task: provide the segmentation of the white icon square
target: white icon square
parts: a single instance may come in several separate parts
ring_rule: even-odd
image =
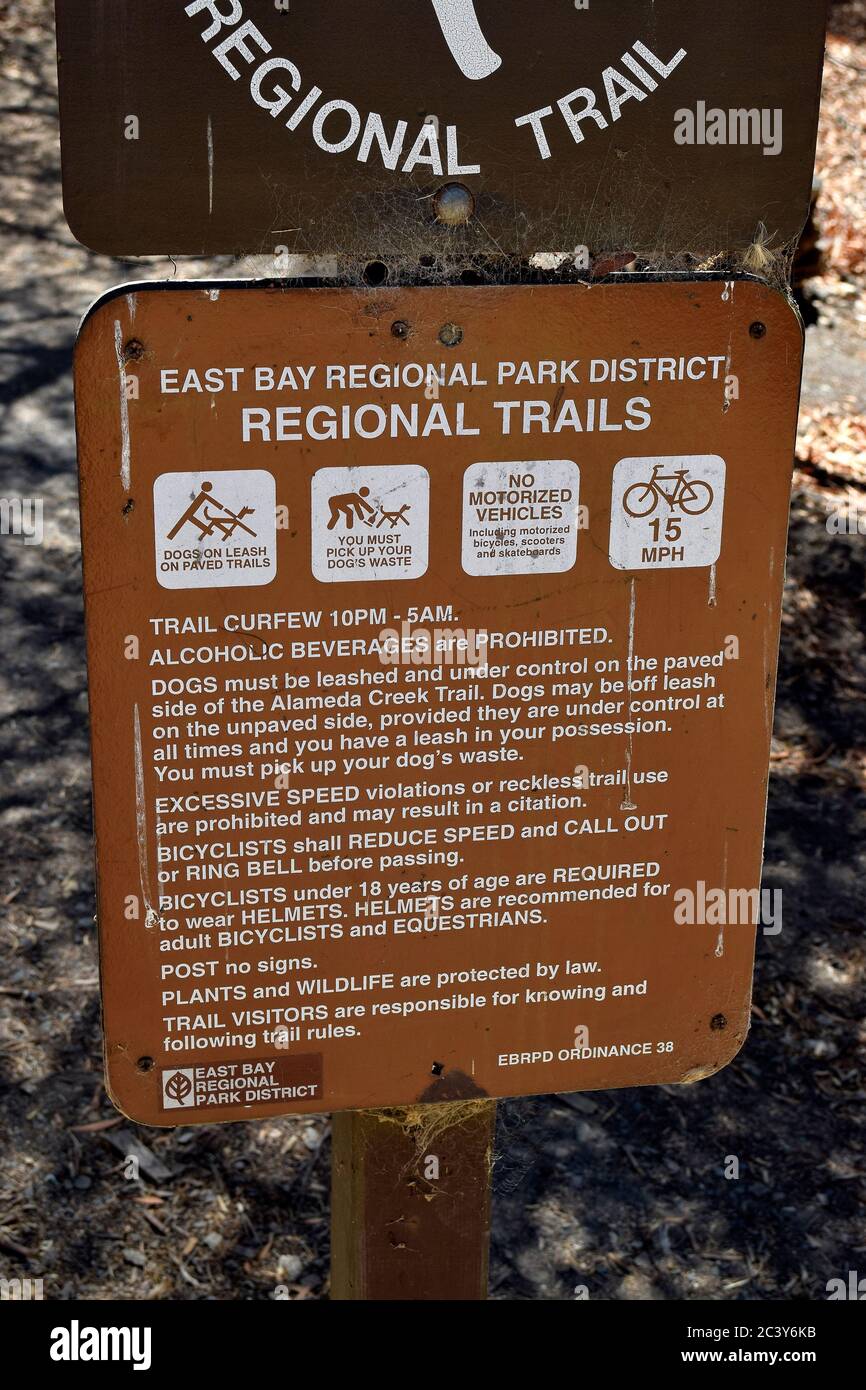
[[[380,465],[368,467],[319,469],[312,477],[312,572],[317,579],[325,583],[358,581],[412,579],[423,576],[427,570],[429,537],[429,473],[418,465]]]
[[[196,1104],[196,1095],[193,1068],[171,1068],[162,1070],[162,1108],[167,1110],[177,1108],[194,1108]]]
[[[579,511],[580,471],[575,463],[567,460],[473,464],[464,473],[462,552],[462,568],[470,575],[494,576],[566,571],[574,567],[577,551],[577,534],[580,526]]]
[[[156,577],[161,586],[170,589],[242,587],[269,584],[277,573],[276,527],[276,487],[273,475],[263,470],[208,470],[204,471],[166,473],[157,477],[153,487]]]
[[[725,461],[715,454],[626,458],[617,463],[613,473],[609,556],[612,566],[624,570],[693,568],[710,566],[720,559],[726,475]]]

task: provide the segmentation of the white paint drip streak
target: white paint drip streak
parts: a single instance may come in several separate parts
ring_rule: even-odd
[[[131,451],[129,411],[126,389],[126,373],[124,357],[123,331],[119,320],[115,320],[115,347],[119,373],[121,438],[121,463],[120,476],[123,489],[128,492],[131,484]]]
[[[636,590],[635,579],[631,578],[630,583],[629,623],[626,685],[630,695],[632,688],[632,671],[634,651],[636,604]],[[633,735],[629,733],[626,757],[626,797],[621,809],[634,809],[632,794],[632,783],[631,779],[633,752]]]
[[[722,878],[722,887],[723,891],[727,896],[728,882],[728,840],[726,835],[724,845],[723,867]],[[724,957],[724,924],[722,924],[718,935],[717,942],[714,954],[718,959]]]
[[[213,208],[214,188],[214,148],[212,119],[209,114],[207,124],[207,138],[208,160],[209,184],[209,215],[212,215]]]
[[[636,605],[636,596],[635,581],[633,577],[630,582],[629,632],[628,637],[628,658],[627,687],[630,694],[632,687],[632,666],[634,654],[635,621]]]
[[[158,915],[154,909],[150,898],[146,808],[139,706],[137,702],[134,706],[134,753],[136,816],[136,828],[141,892],[145,908],[145,927],[153,927],[158,921]]]

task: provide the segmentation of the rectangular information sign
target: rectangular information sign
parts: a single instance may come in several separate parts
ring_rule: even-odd
[[[742,1045],[748,1026],[789,492],[801,356],[801,321],[785,297],[755,282],[707,279],[594,286],[370,290],[143,284],[109,294],[87,316],[77,346],[76,381],[107,1073],[113,1101],[137,1121],[162,1125],[472,1097],[698,1080],[723,1066]]]
[[[56,0],[65,212],[74,233],[86,246],[112,255],[254,253],[276,255],[278,267],[289,253],[419,257],[425,254],[616,250],[667,258],[745,250],[760,234],[778,248],[798,235],[809,213],[827,0],[717,0],[711,7],[691,0],[595,0],[584,8],[563,0],[296,0]],[[438,225],[437,191],[456,181],[475,199],[476,213],[465,226]]]

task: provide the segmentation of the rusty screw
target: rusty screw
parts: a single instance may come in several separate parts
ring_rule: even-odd
[[[439,340],[445,347],[454,347],[460,344],[463,339],[463,331],[461,327],[455,323],[450,322],[443,325],[439,333]]]
[[[710,1025],[711,1029],[715,1031],[721,1030],[727,1027],[728,1022],[726,1017],[723,1013],[718,1013],[711,1018]]]
[[[143,343],[137,339],[131,339],[126,343],[123,354],[125,362],[138,361],[144,357],[145,353],[145,348]]]
[[[404,341],[410,336],[411,330],[410,324],[404,320],[397,320],[391,324],[391,332],[394,337]]]
[[[154,1068],[154,1060],[148,1056],[144,1056],[139,1058],[136,1064],[138,1070],[142,1072],[147,1072]]]
[[[458,183],[448,183],[438,190],[433,201],[434,210],[437,221],[448,226],[463,225],[469,221],[475,211],[475,200],[469,189]]]
[[[758,321],[751,323],[749,331],[751,336],[756,339],[761,339],[767,334],[767,327],[763,322]]]

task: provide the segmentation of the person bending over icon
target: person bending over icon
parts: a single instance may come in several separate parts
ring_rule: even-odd
[[[330,517],[327,527],[329,531],[335,527],[342,515],[349,530],[353,528],[356,517],[370,524],[370,520],[376,513],[376,508],[372,506],[365,500],[369,495],[370,491],[369,487],[363,486],[355,493],[347,493],[334,496],[329,499]]]

